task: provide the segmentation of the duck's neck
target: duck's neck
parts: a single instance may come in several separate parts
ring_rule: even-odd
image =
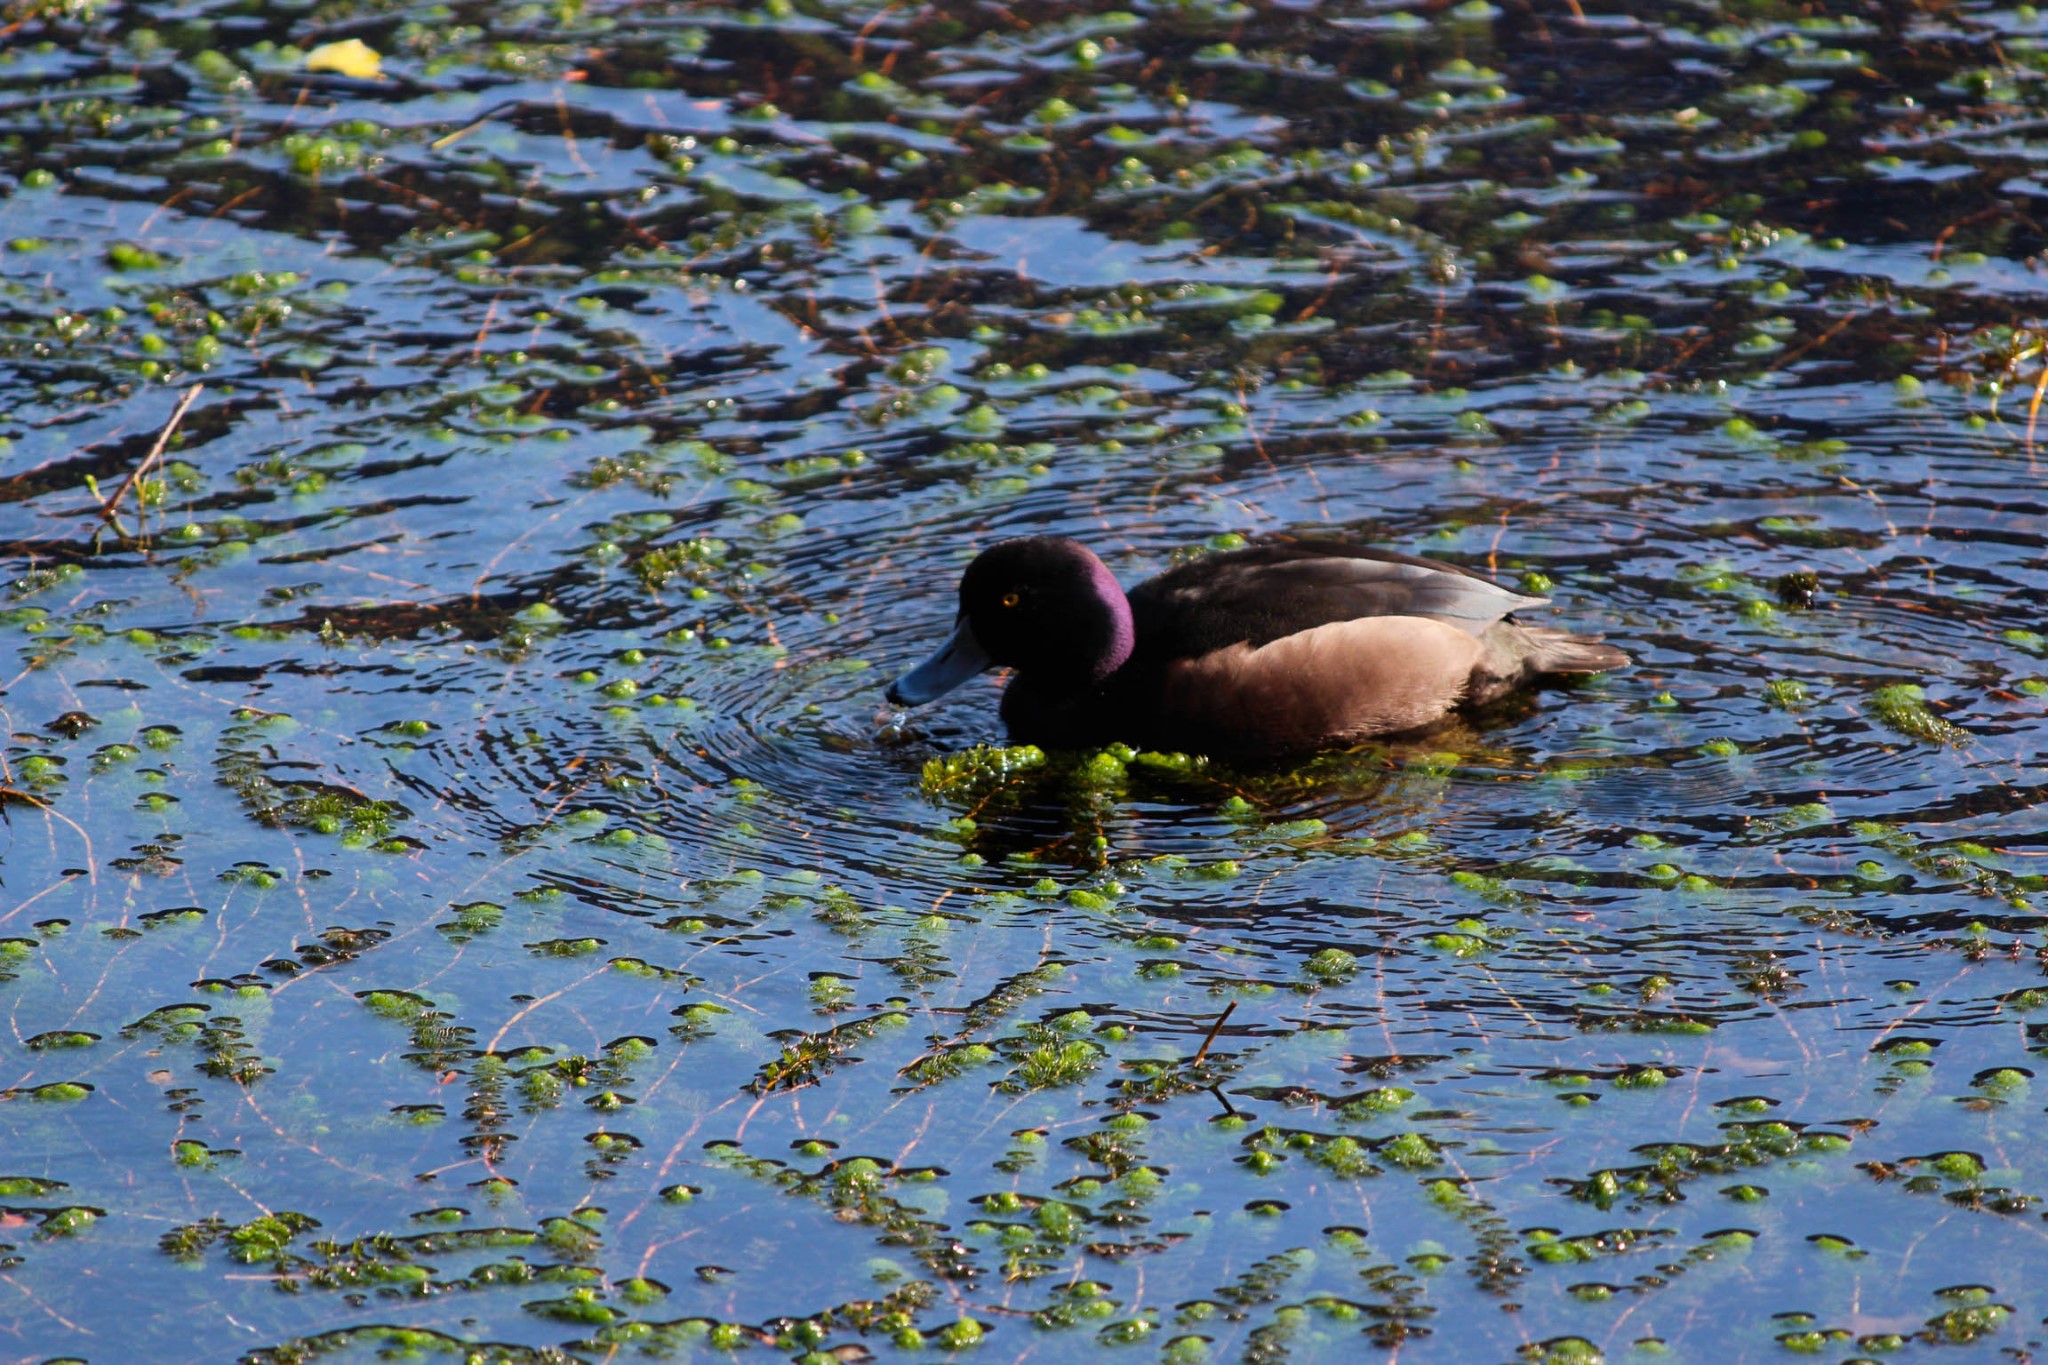
[[[1100,615],[1089,622],[1089,629],[1095,636],[1088,641],[1093,657],[1090,675],[1090,682],[1100,683],[1121,668],[1131,655],[1135,644],[1135,626],[1127,596],[1106,565],[1091,555],[1090,574],[1094,597],[1102,609]]]

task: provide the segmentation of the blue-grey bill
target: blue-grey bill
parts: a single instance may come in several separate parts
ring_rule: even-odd
[[[895,705],[914,706],[924,704],[934,700],[988,669],[993,663],[976,638],[966,617],[962,616],[947,640],[930,658],[896,680],[887,691],[888,700]]]

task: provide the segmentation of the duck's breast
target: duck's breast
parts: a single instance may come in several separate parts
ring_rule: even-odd
[[[1460,702],[1484,647],[1472,635],[1440,620],[1413,616],[1378,616],[1333,622],[1293,633],[1257,647],[1242,642],[1167,664],[1163,671],[1158,724],[1163,729],[1206,747],[1256,752],[1283,752],[1329,742],[1411,730],[1438,721]]]

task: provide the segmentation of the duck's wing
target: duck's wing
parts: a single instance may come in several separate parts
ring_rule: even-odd
[[[1413,556],[1332,542],[1298,541],[1262,545],[1194,560],[1138,585],[1128,593],[1140,641],[1160,659],[1190,658],[1241,643],[1255,649],[1282,639],[1336,623],[1375,617],[1417,617],[1442,623],[1475,638],[1514,610],[1542,605],[1549,599],[1521,595],[1461,568]]]

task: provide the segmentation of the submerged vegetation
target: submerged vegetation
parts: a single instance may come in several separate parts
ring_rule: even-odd
[[[2013,1357],[2037,1355],[2048,1310],[2036,1072],[2048,1051],[2041,515],[2040,123],[2048,21],[2028,7],[1914,4],[872,6],[825,0],[283,5],[0,0],[0,1014],[0,1340],[25,1359],[717,1358],[1245,1361]],[[1029,530],[1080,534],[1126,579],[1272,531],[1333,533],[1451,560],[1553,601],[1557,624],[1606,633],[1639,661],[1555,706],[1527,697],[1460,725],[1273,770],[1116,745],[1082,754],[1003,745],[985,689],[905,718],[881,694],[952,615],[959,566],[988,539]]]

